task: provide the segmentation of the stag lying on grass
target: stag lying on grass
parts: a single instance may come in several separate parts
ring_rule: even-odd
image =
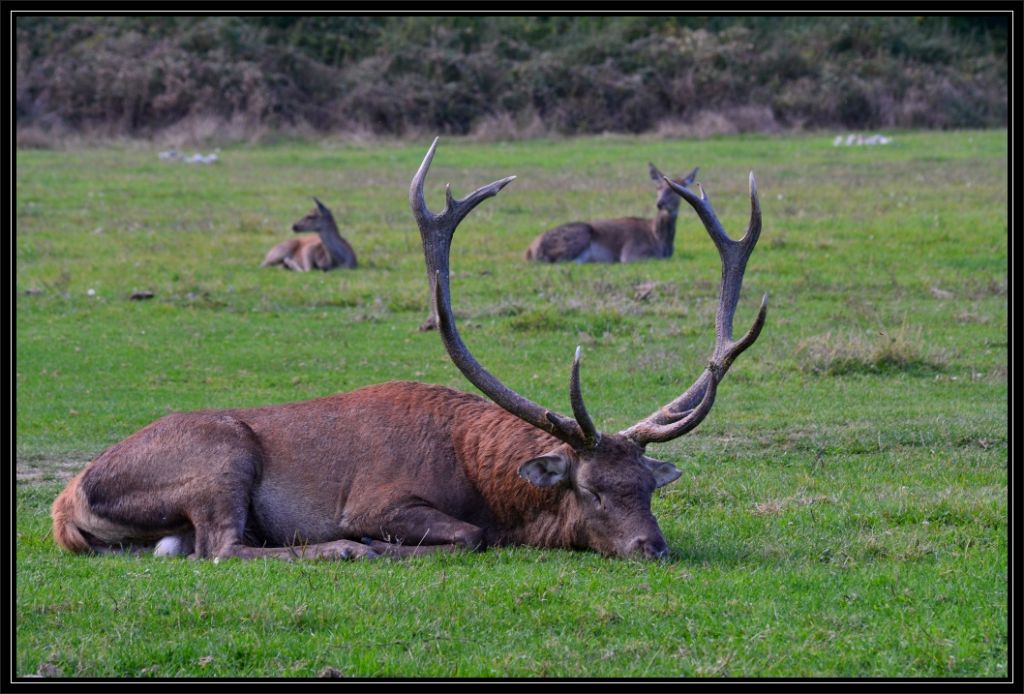
[[[279,265],[293,271],[304,272],[316,269],[327,271],[336,268],[355,268],[357,264],[356,256],[352,247],[340,234],[331,211],[314,196],[315,207],[306,215],[293,224],[292,230],[296,233],[307,232],[315,232],[319,235],[292,238],[277,244],[267,253],[260,267]]]
[[[562,225],[541,234],[531,243],[524,255],[525,259],[543,262],[630,262],[653,258],[670,258],[673,252],[680,198],[676,188],[692,185],[698,172],[697,167],[684,177],[671,180],[662,174],[653,164],[649,163],[650,178],[657,184],[656,215],[653,219],[632,217],[600,220],[591,222],[574,222]]]
[[[486,185],[459,201],[448,190],[446,208],[437,216],[428,210],[423,197],[423,183],[437,145],[436,139],[412,181],[409,200],[420,231],[443,343],[459,369],[494,402],[440,386],[411,382],[390,382],[310,401],[248,409],[215,410],[167,415],[105,451],[71,481],[52,506],[54,538],[71,551],[121,551],[155,545],[157,554],[188,554],[193,557],[331,558],[410,555],[438,551],[516,544],[550,548],[587,548],[612,556],[664,557],[669,549],[651,509],[652,492],[681,475],[674,466],[645,456],[645,446],[681,437],[700,423],[711,409],[718,384],[734,360],[758,338],[767,314],[764,300],[751,330],[738,341],[732,340],[732,326],[745,266],[762,226],[753,176],[750,180],[751,216],[746,236],[737,243],[726,236],[707,199],[679,186],[680,194],[695,208],[721,254],[722,275],[714,351],[707,369],[682,395],[623,432],[602,434],[594,426],[582,401],[578,349],[570,373],[571,418],[551,412],[505,387],[473,358],[457,333],[450,304],[449,253],[453,233],[462,219],[483,200],[497,194],[513,177]]]

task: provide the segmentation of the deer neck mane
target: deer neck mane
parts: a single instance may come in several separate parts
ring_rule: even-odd
[[[519,467],[532,458],[545,454],[561,442],[493,405],[487,415],[454,436],[463,440],[466,449],[474,452],[462,462],[467,474],[483,497],[495,518],[502,544],[526,544],[556,548],[570,548],[578,545],[581,517],[576,496],[562,485],[549,488],[534,487],[518,475]],[[497,419],[501,419],[502,437],[489,436],[498,426]]]
[[[333,217],[324,217],[321,221],[318,230],[319,237],[328,251],[335,263],[342,265],[346,264],[350,255],[346,243],[341,237]]]
[[[517,542],[534,546],[567,549],[585,546],[581,539],[582,517],[576,496],[566,489],[560,487],[551,492],[555,501],[552,505],[538,508],[533,515],[527,515],[527,521],[520,527],[518,536],[510,534],[511,539]]]
[[[673,211],[659,209],[652,223],[654,236],[659,245],[661,252],[661,257],[667,258],[672,255],[674,248],[674,241],[676,230],[676,222],[678,215],[678,208]]]

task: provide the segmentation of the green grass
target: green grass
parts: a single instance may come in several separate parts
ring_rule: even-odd
[[[768,323],[759,341],[732,368],[709,418],[694,433],[650,451],[679,465],[684,476],[655,495],[654,508],[673,553],[667,563],[609,560],[590,553],[511,548],[477,554],[357,563],[207,562],[67,555],[49,537],[48,507],[66,480],[97,453],[168,411],[262,405],[310,398],[391,379],[413,379],[472,389],[450,363],[436,335],[416,332],[426,310],[426,279],[406,191],[428,143],[365,146],[295,144],[225,148],[217,166],[166,164],[146,147],[18,152],[16,214],[17,675],[58,672],[74,677],[315,676],[327,666],[356,677],[485,676],[614,677],[1005,677],[1007,673],[1007,132],[897,133],[886,147],[833,148],[831,136],[735,137],[694,142],[618,137],[483,144],[443,139],[427,182],[427,203],[440,208],[446,181],[458,195],[508,174],[519,178],[462,223],[453,248],[453,302],[465,339],[479,359],[506,383],[538,402],[566,413],[568,368],[576,344],[584,345],[583,385],[594,420],[605,430],[621,430],[673,398],[697,376],[711,351],[718,270],[716,252],[690,209],[683,205],[674,258],[623,266],[527,266],[521,252],[540,230],[573,219],[654,213],[647,161],[674,175],[695,167],[727,229],[737,237],[747,224],[746,172],[757,174],[766,225],[747,272],[736,329],[745,330],[764,291],[770,295]],[[359,270],[304,275],[257,268],[262,256],[312,204],[313,194],[330,206],[360,258]],[[150,301],[127,300],[138,289],[156,293]]]

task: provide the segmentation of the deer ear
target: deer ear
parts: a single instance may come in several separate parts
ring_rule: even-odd
[[[649,173],[652,180],[661,185],[663,179],[663,175],[653,164],[649,162]]]
[[[675,466],[670,463],[661,461],[651,458],[645,456],[643,459],[644,463],[654,476],[658,488],[666,485],[674,481],[680,477],[681,473]]]
[[[569,467],[569,461],[564,455],[557,453],[552,453],[532,459],[521,465],[518,471],[518,475],[533,485],[541,487],[551,487],[567,478]]]
[[[677,181],[680,185],[684,186],[688,186],[692,184],[695,180],[699,171],[699,167],[695,167],[691,172],[681,179]]]
[[[318,209],[322,212],[328,212],[329,214],[329,211],[323,203],[318,199],[314,196],[313,199],[315,202]]]

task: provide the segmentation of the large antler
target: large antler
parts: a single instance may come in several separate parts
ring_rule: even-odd
[[[495,195],[516,177],[511,176],[482,187],[460,200],[453,199],[449,183],[446,187],[446,203],[443,211],[435,216],[427,207],[423,192],[424,181],[435,152],[439,137],[435,138],[410,186],[410,205],[420,231],[431,288],[431,295],[443,343],[454,363],[470,381],[497,404],[528,423],[549,433],[577,449],[592,448],[601,439],[584,407],[579,381],[579,367],[580,351],[578,347],[572,366],[570,381],[570,398],[575,420],[550,411],[511,390],[480,365],[466,347],[457,331],[450,303],[449,258],[452,239],[458,224],[482,201]]]
[[[738,341],[733,340],[733,321],[747,261],[755,246],[761,231],[761,213],[754,177],[752,171],[749,180],[751,215],[747,230],[743,238],[736,242],[728,236],[718,219],[702,186],[698,184],[700,195],[667,179],[669,185],[694,208],[719,251],[722,267],[719,304],[716,316],[716,342],[709,366],[691,387],[680,396],[651,415],[621,433],[642,446],[648,443],[669,441],[690,431],[700,423],[711,409],[718,384],[736,358],[757,339],[765,322],[767,306],[767,293],[763,297],[759,311],[750,330]]]

